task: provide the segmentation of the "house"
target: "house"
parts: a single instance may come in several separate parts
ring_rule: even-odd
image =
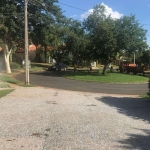
[[[36,56],[36,46],[32,44],[32,45],[29,46],[29,54],[28,52],[29,56],[29,59],[32,61],[34,61]],[[18,48],[15,52],[14,57],[21,60],[22,61],[25,57],[25,52],[23,48]]]

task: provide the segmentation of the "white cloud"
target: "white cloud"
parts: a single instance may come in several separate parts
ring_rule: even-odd
[[[89,9],[88,11],[81,15],[81,20],[82,20],[86,19],[89,15],[93,13],[93,9]]]
[[[78,15],[75,15],[71,16],[71,18],[76,18],[77,16]]]
[[[103,3],[101,5],[105,6],[106,10],[106,13],[105,13],[107,17],[108,17],[110,14],[113,19],[118,19],[122,17],[124,15],[119,13],[119,12],[111,10],[113,9],[109,7]],[[89,9],[88,11],[81,15],[81,20],[82,20],[86,19],[89,15],[93,13],[93,9]]]
[[[110,16],[115,19],[119,19],[124,15],[119,13],[119,12],[111,10],[113,9],[109,7],[103,3],[102,2],[103,7],[104,5],[106,9],[106,16],[112,15]]]
[[[77,15],[73,15],[73,17],[77,17]]]

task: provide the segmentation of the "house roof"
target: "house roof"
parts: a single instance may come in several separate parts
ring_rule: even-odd
[[[32,45],[29,46],[29,51],[33,51],[36,50],[36,46],[32,44]]]
[[[34,45],[30,45],[29,47],[29,51],[35,51],[36,50],[36,46]],[[24,48],[19,48],[15,51],[18,53],[24,53]]]
[[[35,51],[36,50],[36,46],[33,44],[29,46],[29,51]],[[24,52],[24,48],[19,48],[15,51],[18,52]],[[51,46],[47,46],[47,50],[52,50],[54,48]],[[0,51],[2,51],[2,48],[0,46]],[[39,44],[39,46],[40,46],[40,45]]]

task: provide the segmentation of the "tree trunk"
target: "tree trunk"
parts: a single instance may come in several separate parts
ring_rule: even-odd
[[[10,58],[9,57],[11,63],[12,61],[12,56],[13,58],[12,50],[9,56]]]
[[[45,59],[45,63],[47,63],[47,46],[44,46],[44,53]]]
[[[105,64],[103,70],[102,75],[106,75],[106,71],[108,64]]]
[[[6,73],[11,73],[10,64],[9,60],[11,51],[8,50],[8,46],[6,44],[5,48],[6,48],[4,51],[4,57],[5,61]]]

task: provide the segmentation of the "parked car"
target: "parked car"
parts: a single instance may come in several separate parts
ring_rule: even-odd
[[[47,70],[52,71],[52,70],[55,71],[66,70],[68,66],[66,64],[62,63],[57,63],[53,65],[47,68],[49,69]]]

